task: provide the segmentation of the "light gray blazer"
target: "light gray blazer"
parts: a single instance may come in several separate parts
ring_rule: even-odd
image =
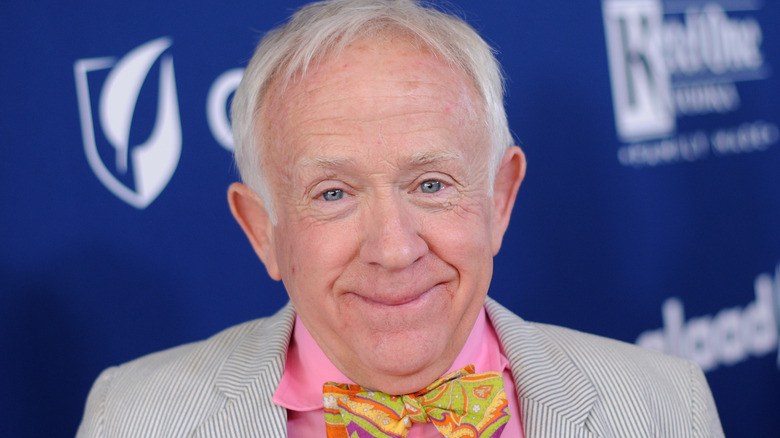
[[[711,393],[701,370],[692,363],[627,344],[559,327],[526,322],[488,297],[486,309],[510,363],[520,402],[521,419],[526,437],[722,437],[723,433]],[[120,366],[107,369],[99,376],[90,393],[77,437],[286,437],[286,410],[273,404],[271,398],[281,377],[295,315],[289,304],[273,316],[248,322],[228,329],[207,340],[152,354]]]

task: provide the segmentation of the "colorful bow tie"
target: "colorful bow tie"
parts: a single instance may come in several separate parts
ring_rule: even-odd
[[[509,411],[501,374],[497,372],[474,374],[474,366],[470,365],[441,378],[426,388],[413,394],[397,396],[369,390],[357,385],[341,384],[329,382],[324,385],[323,390],[327,438],[365,438],[369,437],[388,438],[406,437],[413,423],[431,422],[444,437],[498,438],[509,418]]]

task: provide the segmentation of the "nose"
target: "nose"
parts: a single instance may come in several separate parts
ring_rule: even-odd
[[[414,206],[409,205],[397,196],[389,196],[373,201],[371,206],[363,212],[361,227],[363,231],[363,237],[360,252],[361,259],[368,264],[377,265],[389,270],[400,270],[406,268],[425,255],[429,249],[427,244],[420,234],[421,230],[420,222],[414,211]]]

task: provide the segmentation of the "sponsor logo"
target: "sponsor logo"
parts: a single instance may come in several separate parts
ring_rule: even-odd
[[[208,123],[210,129],[216,141],[224,148],[232,152],[234,149],[234,144],[231,125],[228,115],[228,104],[232,95],[234,94],[242,78],[244,70],[243,68],[235,68],[227,71],[221,74],[213,83],[208,93],[206,110]]]
[[[618,159],[622,165],[639,167],[698,160],[715,155],[720,156],[765,150],[780,140],[780,131],[775,123],[762,120],[752,120],[712,130],[698,128],[678,133],[678,123],[682,118],[712,114],[727,114],[737,111],[742,103],[737,85],[742,82],[767,80],[771,75],[761,50],[763,30],[752,14],[760,9],[754,0],[737,0],[726,2],[639,0],[603,0],[602,7],[607,45],[617,135],[623,145],[618,152]]]
[[[757,276],[754,282],[755,300],[744,307],[733,307],[721,310],[715,315],[706,315],[692,318],[686,321],[682,301],[677,298],[668,298],[662,306],[663,328],[644,332],[638,338],[636,342],[640,346],[687,358],[697,363],[706,371],[714,370],[722,365],[727,366],[735,365],[752,357],[762,357],[774,351],[780,351],[778,343],[780,328],[780,263],[773,274],[763,273]],[[776,362],[780,368],[780,354]]]
[[[176,169],[181,154],[182,135],[172,56],[162,54],[173,44],[169,38],[159,38],[139,46],[118,60],[112,57],[79,59],[74,64],[74,71],[85,152],[90,166],[100,181],[115,195],[127,203],[139,209],[144,209],[154,201],[167,185]],[[145,126],[137,108],[139,100],[156,92],[156,111],[148,111],[156,116],[150,127]],[[145,83],[155,83],[147,77],[157,63],[159,72],[157,87],[144,87]],[[91,78],[102,79],[102,87],[97,93],[89,86]]]

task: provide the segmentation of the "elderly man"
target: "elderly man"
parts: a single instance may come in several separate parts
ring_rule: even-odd
[[[722,436],[712,396],[701,371],[690,363],[625,344],[557,327],[527,323],[488,298],[493,256],[498,252],[526,166],[523,153],[512,142],[503,108],[501,71],[487,44],[463,21],[408,0],[335,0],[309,5],[261,41],[234,99],[233,110],[236,157],[244,183],[231,185],[228,195],[231,210],[272,278],[282,280],[292,302],[274,316],[235,326],[205,341],[157,353],[103,372],[90,394],[79,436],[435,437]]]

